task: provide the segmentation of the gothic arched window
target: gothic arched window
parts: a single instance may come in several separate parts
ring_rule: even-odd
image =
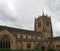
[[[0,41],[0,48],[10,48],[10,42],[7,36],[4,35]]]
[[[49,22],[46,22],[46,26],[49,26]]]
[[[38,27],[42,26],[41,25],[41,21],[38,22]]]

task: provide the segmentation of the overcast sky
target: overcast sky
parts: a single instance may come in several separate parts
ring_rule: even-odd
[[[34,30],[34,17],[37,18],[37,16],[41,16],[42,14],[42,9],[44,11],[45,15],[48,14],[48,16],[51,16],[53,28],[53,30],[54,34],[53,32],[54,36],[60,36],[60,0],[0,0],[0,25],[8,26],[13,27],[19,28],[23,29]]]

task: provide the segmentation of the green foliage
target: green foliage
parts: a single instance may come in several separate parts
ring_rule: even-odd
[[[11,51],[11,49],[1,48],[0,47],[0,51]]]
[[[47,51],[54,51],[54,49],[52,48],[48,48]]]

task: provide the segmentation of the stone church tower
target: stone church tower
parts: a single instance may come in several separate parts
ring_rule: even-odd
[[[35,19],[35,24],[34,22],[35,26],[34,24],[35,30],[37,32],[41,32],[45,38],[49,38],[53,37],[52,26],[51,19],[52,18],[46,15],[44,15],[44,12],[42,16],[37,16],[39,17]]]

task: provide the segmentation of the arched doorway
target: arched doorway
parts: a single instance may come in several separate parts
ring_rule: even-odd
[[[45,47],[43,45],[41,48],[42,51],[45,51]]]
[[[5,35],[1,37],[0,44],[0,48],[10,48],[10,41],[8,36],[6,35]]]
[[[31,43],[27,43],[27,47],[28,49],[31,48]]]

